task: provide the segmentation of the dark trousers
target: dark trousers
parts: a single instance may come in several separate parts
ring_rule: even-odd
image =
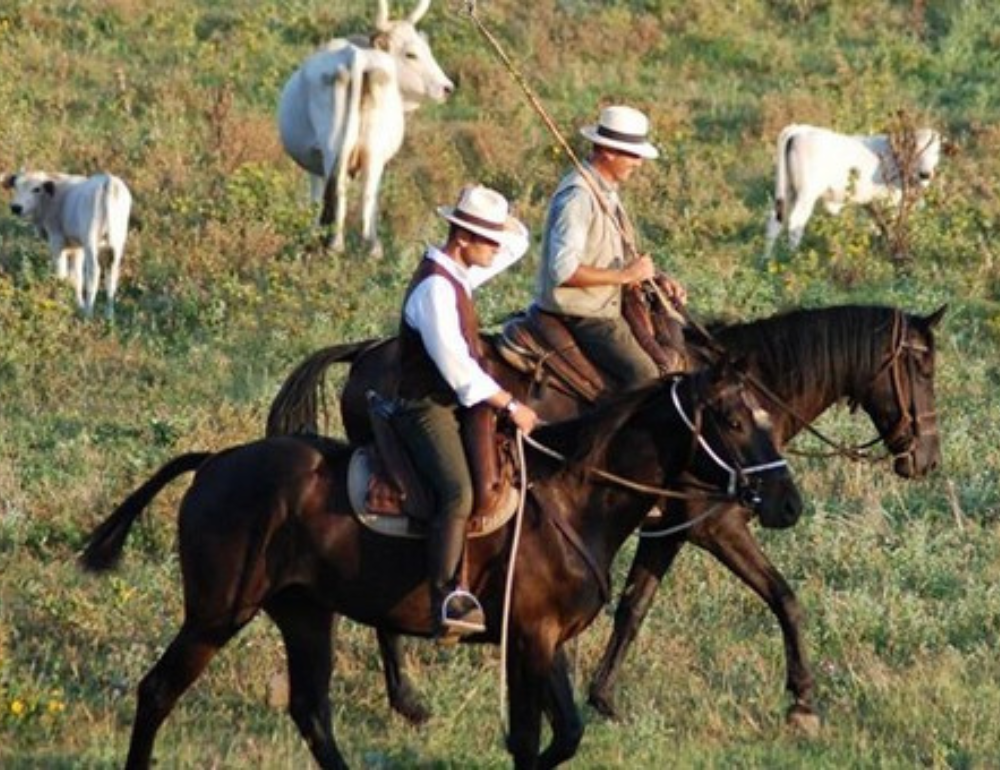
[[[474,491],[472,479],[461,436],[457,405],[444,406],[429,400],[403,402],[393,420],[404,441],[417,470],[435,493],[435,519],[439,521],[459,519],[467,520],[472,512]]]
[[[655,380],[659,375],[658,367],[650,356],[642,349],[628,325],[623,318],[598,318],[564,317],[564,321],[583,352],[599,367],[613,377],[624,390],[630,390]]]

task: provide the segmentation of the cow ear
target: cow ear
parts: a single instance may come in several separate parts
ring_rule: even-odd
[[[941,145],[941,152],[947,157],[953,157],[959,155],[959,146],[955,142],[948,139],[943,139]]]
[[[48,179],[42,186],[44,191],[50,196],[54,196],[56,188],[54,182]]]
[[[2,177],[2,187],[6,189],[14,189],[16,182],[17,174],[4,174]]]
[[[372,35],[371,40],[371,47],[383,51],[388,51],[390,44],[389,35],[385,32],[379,31]]]

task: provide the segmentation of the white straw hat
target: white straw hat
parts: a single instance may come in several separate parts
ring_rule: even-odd
[[[437,213],[450,222],[502,246],[512,246],[527,238],[527,228],[517,219],[509,215],[509,203],[500,192],[479,185],[463,187],[456,206],[441,206],[437,208]]]
[[[648,118],[641,111],[625,106],[618,105],[606,107],[602,111],[597,125],[586,126],[581,129],[581,134],[593,143],[648,159],[656,159],[659,155],[658,149],[647,141],[649,126]]]

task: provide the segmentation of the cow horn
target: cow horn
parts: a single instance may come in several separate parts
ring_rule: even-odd
[[[389,19],[388,0],[379,0],[377,13],[375,23],[376,30],[383,31],[389,26]]]
[[[426,13],[430,5],[430,0],[420,0],[417,6],[410,14],[407,20],[415,26]]]

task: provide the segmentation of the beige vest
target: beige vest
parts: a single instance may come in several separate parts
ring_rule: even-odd
[[[573,222],[571,226],[587,228],[586,245],[580,261],[585,265],[598,268],[619,269],[624,268],[626,256],[623,240],[611,217],[603,209],[579,171],[574,171],[564,177],[556,191],[549,213],[550,220],[561,212],[567,201],[582,195],[590,204],[590,215],[588,221]],[[621,287],[612,285],[577,288],[555,285],[545,266],[550,262],[552,250],[557,247],[551,241],[550,221],[546,226],[542,250],[542,265],[536,299],[538,305],[544,310],[564,315],[601,318],[616,318],[621,316]],[[621,207],[617,206],[625,231],[629,233],[631,226]],[[616,209],[616,198],[612,195],[606,199]],[[596,172],[591,172],[596,180]]]

